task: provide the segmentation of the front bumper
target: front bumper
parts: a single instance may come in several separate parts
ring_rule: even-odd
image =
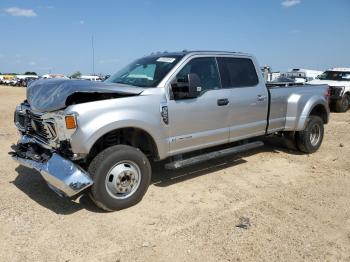
[[[74,197],[89,187],[92,186],[93,182],[88,173],[71,161],[54,152],[50,154],[40,152],[38,149],[38,145],[34,143],[34,140],[27,136],[23,136],[16,146],[12,147],[14,151],[10,153],[15,161],[22,165],[36,170],[41,173],[42,176],[46,181],[51,189],[61,196]]]

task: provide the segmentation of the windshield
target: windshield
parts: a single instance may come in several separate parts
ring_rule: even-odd
[[[325,80],[342,81],[350,81],[350,72],[336,71],[327,71],[325,72],[319,76],[319,79],[321,80]]]
[[[104,82],[111,83],[118,83],[130,85],[140,87],[156,87],[160,82],[166,75],[177,63],[183,56],[179,55],[168,55],[164,54],[161,56],[151,56],[142,58],[135,61],[113,75]]]

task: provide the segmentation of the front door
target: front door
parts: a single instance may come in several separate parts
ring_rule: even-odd
[[[197,98],[170,100],[168,104],[170,141],[170,154],[182,153],[220,144],[227,143],[229,138],[228,120],[229,114],[229,109],[228,96],[231,90],[225,90],[221,88],[220,78],[215,58],[211,57],[201,57],[199,58],[194,58],[187,63],[179,72],[175,78],[180,78],[186,76],[191,73],[197,74],[201,81],[201,93]]]

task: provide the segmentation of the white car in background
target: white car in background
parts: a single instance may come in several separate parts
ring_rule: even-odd
[[[350,103],[350,68],[334,68],[326,71],[318,77],[318,79],[311,81],[310,84],[325,84],[329,85],[331,94],[330,99],[330,105],[334,108],[336,112],[345,112],[349,109]]]
[[[280,74],[282,75],[282,76],[290,78],[294,78],[305,79],[302,81],[307,82],[314,80],[320,75],[324,72],[322,71],[313,70],[307,69],[298,68],[296,69],[290,69],[288,72]]]
[[[79,78],[83,80],[96,81],[102,81],[101,77],[92,75],[83,75]]]
[[[47,74],[40,76],[44,79],[51,79],[55,78],[62,79],[69,79],[68,77],[62,74]]]

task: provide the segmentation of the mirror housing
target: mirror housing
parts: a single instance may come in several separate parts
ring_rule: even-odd
[[[174,99],[197,98],[200,94],[202,90],[201,85],[201,81],[198,75],[193,73],[189,73],[186,77],[177,78],[174,83],[171,84],[173,93]]]

